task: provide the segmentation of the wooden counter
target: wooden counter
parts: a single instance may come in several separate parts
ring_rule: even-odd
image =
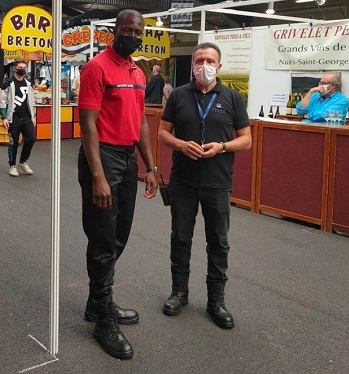
[[[344,128],[333,128],[331,131],[331,143],[329,169],[329,179],[327,227],[329,231],[335,230],[349,232],[349,126],[345,126]]]
[[[306,124],[291,124],[259,121],[256,188],[256,212],[266,211],[320,225],[322,230],[326,230],[327,198],[329,166],[330,136],[331,128]]]
[[[231,201],[237,205],[246,207],[253,211],[255,210],[255,199],[256,193],[255,189],[256,185],[256,171],[257,149],[258,125],[258,121],[252,118],[250,121],[252,140],[252,146],[250,150],[238,152],[235,153],[235,161],[233,169],[233,185]]]

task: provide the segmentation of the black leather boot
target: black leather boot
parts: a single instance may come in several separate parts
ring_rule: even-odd
[[[217,301],[209,301],[206,309],[207,311],[211,316],[216,325],[224,329],[232,329],[234,326],[234,322],[232,314],[228,311],[225,305],[224,300],[221,300]]]
[[[180,313],[182,309],[182,307],[188,304],[188,293],[180,292],[173,292],[165,303],[163,307],[163,312],[165,315],[172,316],[176,315]]]
[[[131,345],[118,327],[117,322],[116,314],[111,295],[97,301],[91,301],[94,303],[97,314],[97,319],[93,335],[95,339],[99,342],[107,353],[119,359],[130,359],[133,355],[133,349]]]
[[[116,304],[113,301],[114,308],[116,312],[117,322],[119,324],[126,324],[124,325],[134,324],[138,322],[139,321],[139,317],[138,312],[132,309],[125,309],[120,307]],[[84,319],[89,322],[96,322],[97,318],[97,313],[95,305],[95,303],[93,302],[91,297],[89,297],[86,306],[85,312]]]

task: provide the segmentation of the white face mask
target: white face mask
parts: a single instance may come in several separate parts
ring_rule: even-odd
[[[196,79],[199,83],[205,86],[209,84],[215,80],[216,78],[216,69],[218,68],[209,65],[203,64],[205,65],[195,66],[193,67],[193,71]]]
[[[319,86],[321,87],[325,90],[321,93],[322,96],[326,94],[330,91],[328,88],[330,85],[331,84],[324,84]]]

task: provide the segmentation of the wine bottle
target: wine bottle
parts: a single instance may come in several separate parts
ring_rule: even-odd
[[[273,118],[274,117],[273,112],[273,108],[271,105],[270,108],[268,116],[269,118]]]
[[[260,111],[258,116],[260,117],[264,117],[264,114],[263,105],[261,105]]]
[[[277,106],[277,107],[274,118],[276,119],[276,117],[277,119],[280,114],[279,110],[279,106]]]
[[[291,115],[292,113],[292,106],[291,95],[290,93],[286,108],[286,115]]]
[[[296,106],[296,105],[298,101],[298,96],[296,92],[293,96],[292,103],[292,115],[297,115]]]

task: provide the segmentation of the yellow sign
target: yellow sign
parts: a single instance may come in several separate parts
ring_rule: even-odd
[[[17,50],[18,51],[4,51],[4,57],[9,60],[14,59],[19,59],[23,57],[21,51]]]
[[[48,12],[41,8],[33,6],[17,6],[19,7],[12,8],[5,16],[3,20],[1,32],[2,32],[2,49],[9,51],[23,50],[29,52],[35,52],[40,51],[46,53],[52,53],[52,17]]]
[[[132,55],[136,60],[141,59],[149,60],[152,59],[164,59],[170,57],[170,39],[168,31],[156,30],[147,30],[147,28],[144,32],[143,40],[142,44],[137,51],[132,54]],[[156,21],[153,19],[145,19],[145,26],[156,27]]]

